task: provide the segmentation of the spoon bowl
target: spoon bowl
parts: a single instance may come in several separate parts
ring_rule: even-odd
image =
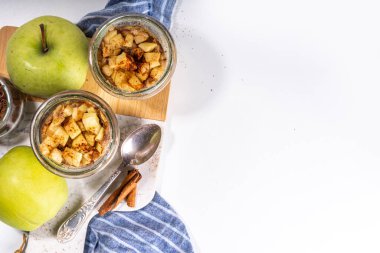
[[[121,156],[124,163],[131,165],[139,165],[147,161],[154,154],[157,149],[161,139],[161,130],[159,126],[154,124],[150,124],[148,125],[144,125],[140,127],[131,133],[126,139],[123,143],[121,147]],[[133,136],[133,139],[128,137]]]

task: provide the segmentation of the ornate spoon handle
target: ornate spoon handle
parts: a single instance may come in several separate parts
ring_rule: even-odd
[[[82,207],[73,214],[62,224],[58,230],[57,235],[57,239],[60,243],[64,243],[69,241],[74,238],[74,237],[87,219],[91,213],[96,204],[97,204],[109,187],[120,174],[122,169],[125,165],[122,163],[119,167],[101,187],[100,187],[96,193],[82,205]]]

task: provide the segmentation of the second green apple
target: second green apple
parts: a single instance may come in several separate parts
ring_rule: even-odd
[[[9,40],[6,53],[7,69],[11,79],[15,86],[24,93],[40,97],[47,97],[64,90],[76,89],[80,89],[86,78],[88,67],[88,40],[80,29],[74,24],[62,18],[51,16],[43,16],[32,20],[18,28]],[[44,48],[43,31],[44,29],[46,45]],[[43,29],[40,28],[42,23]]]

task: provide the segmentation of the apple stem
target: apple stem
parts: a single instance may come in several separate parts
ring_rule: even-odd
[[[48,52],[49,49],[48,48],[46,40],[46,35],[45,28],[44,24],[40,24],[39,26],[40,26],[42,38],[42,52],[44,53]]]

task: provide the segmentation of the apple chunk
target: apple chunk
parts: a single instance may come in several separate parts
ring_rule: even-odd
[[[62,154],[63,158],[67,164],[77,167],[79,167],[82,159],[82,153],[78,152],[73,149],[69,148],[66,147]]]
[[[83,116],[82,121],[87,131],[88,131],[96,135],[97,135],[101,127],[100,122],[99,124],[99,119],[96,113],[85,113]]]
[[[124,46],[130,48],[133,46],[133,39],[134,39],[132,34],[128,33],[125,35],[125,41]]]
[[[156,62],[160,60],[161,53],[160,55],[160,53],[150,52],[149,53],[145,53],[144,56],[144,57],[147,63],[148,62]]]
[[[72,148],[78,151],[86,151],[87,149],[87,144],[88,144],[86,139],[85,138],[82,134],[78,135],[73,141],[71,147],[72,145]]]
[[[157,44],[156,43],[144,42],[142,43],[141,43],[137,46],[139,47],[145,52],[149,52],[156,48],[157,46]]]
[[[84,134],[85,138],[90,146],[94,146],[95,142],[95,137],[97,137],[93,134],[87,133],[87,132]],[[99,132],[100,134],[100,131]]]
[[[74,109],[73,107],[72,118],[76,121],[78,121],[82,119],[84,113],[85,112],[78,109],[80,108],[76,107]]]
[[[137,44],[141,43],[145,41],[149,38],[149,35],[148,34],[144,32],[141,32],[137,34],[134,38],[136,44]]]
[[[71,139],[75,139],[80,133],[81,135],[81,131],[79,127],[73,118],[70,118],[68,122],[64,125],[64,128],[69,135]]]
[[[99,142],[99,141],[103,140],[104,136],[104,128],[102,127],[97,135],[95,139],[95,141]]]
[[[69,138],[69,134],[66,132],[62,126],[59,126],[54,133],[53,136],[54,141],[63,147],[65,146]]]
[[[62,154],[62,153],[59,149],[55,148],[56,149],[53,149],[49,156],[51,160],[52,160],[58,164],[62,164],[63,159]]]
[[[56,139],[52,138],[54,137],[48,136],[43,140],[42,144],[46,146],[49,150],[53,150],[51,149],[58,147],[59,143],[54,140]]]

